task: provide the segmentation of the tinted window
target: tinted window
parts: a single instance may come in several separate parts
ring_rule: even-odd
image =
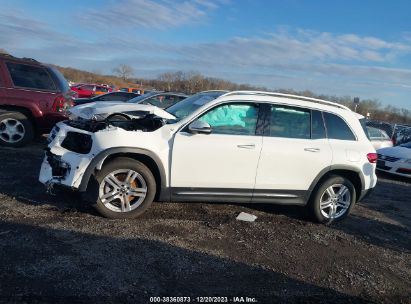
[[[283,106],[272,106],[271,111],[270,136],[274,137],[297,138],[306,139],[310,139],[311,127],[311,115],[310,110],[303,109]]]
[[[93,91],[94,90],[94,86],[86,85],[84,86],[80,86],[79,89],[82,90],[86,90]]]
[[[241,104],[228,104],[217,106],[200,117],[199,120],[208,123],[212,128],[212,134],[218,134],[243,135],[255,135],[256,126],[258,114],[258,106],[251,104],[239,103]]]
[[[327,134],[328,138],[332,139],[347,140],[357,140],[351,130],[343,119],[336,115],[329,113],[324,112],[324,117],[325,123],[327,130]]]
[[[311,138],[313,139],[317,139],[326,138],[326,133],[323,120],[322,114],[320,111],[312,110],[312,133]]]
[[[31,88],[46,90],[56,90],[56,87],[50,75],[44,68],[21,64],[11,63],[6,63],[11,76],[14,86],[20,87]]]
[[[99,92],[108,92],[108,89],[105,87],[96,87],[96,91]]]

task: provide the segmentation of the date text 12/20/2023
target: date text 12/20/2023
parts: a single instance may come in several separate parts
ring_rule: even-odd
[[[181,296],[175,297],[169,297],[161,296],[159,297],[150,297],[150,303],[258,303],[257,299],[253,297],[234,296],[232,297],[220,297],[216,296],[212,297],[185,297]]]

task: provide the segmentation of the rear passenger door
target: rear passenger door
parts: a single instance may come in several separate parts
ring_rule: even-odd
[[[262,149],[257,171],[256,182],[253,198],[254,203],[267,201],[285,203],[290,202],[295,203],[304,202],[304,197],[311,184],[320,171],[329,166],[332,160],[332,150],[327,139],[322,115],[320,111],[297,107],[278,105],[269,105],[267,119],[270,123],[264,132]]]

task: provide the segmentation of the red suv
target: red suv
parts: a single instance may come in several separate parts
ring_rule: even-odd
[[[22,146],[31,141],[36,134],[48,133],[55,124],[59,121],[67,119],[66,109],[72,106],[76,94],[70,88],[66,80],[61,73],[54,68],[40,63],[33,59],[25,58],[17,58],[10,55],[0,54],[0,145],[14,147]]]

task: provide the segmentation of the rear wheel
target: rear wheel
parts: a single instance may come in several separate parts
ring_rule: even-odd
[[[117,158],[103,167],[96,177],[98,184],[98,197],[96,207],[100,214],[106,217],[115,219],[122,218],[136,218],[146,211],[153,201],[156,191],[156,184],[155,179],[150,169],[140,162],[130,158]]]
[[[19,112],[6,112],[0,115],[0,145],[12,147],[20,147],[25,145],[33,139],[34,135],[34,130],[32,124],[28,118],[23,114]]]
[[[339,176],[331,176],[323,182],[317,189],[310,202],[310,209],[316,221],[323,223],[330,223],[334,221],[338,221],[344,219],[350,212],[355,202],[356,195],[355,188],[349,179]]]

